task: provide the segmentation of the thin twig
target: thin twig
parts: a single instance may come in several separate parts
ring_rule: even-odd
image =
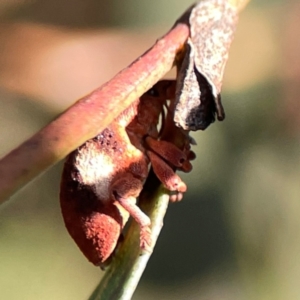
[[[139,235],[140,229],[136,222],[132,222],[126,235],[125,239],[116,254],[109,268],[106,272],[100,283],[88,300],[106,300],[111,299],[126,300],[130,300],[143,273],[149,259],[152,253],[150,252],[141,251],[139,245]],[[142,209],[151,218],[151,238],[154,246],[161,230],[163,225],[163,221],[169,202],[169,195],[165,189],[161,187],[157,190],[157,182],[153,174],[147,182],[151,184],[151,188],[145,188],[145,192],[151,190],[157,192],[149,194],[144,194],[141,198],[139,204]],[[153,180],[154,180],[156,187],[153,187]]]

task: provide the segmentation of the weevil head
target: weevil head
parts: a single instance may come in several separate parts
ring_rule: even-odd
[[[176,86],[176,81],[172,80],[162,80],[158,82],[143,95],[142,98],[153,98],[152,101],[157,103],[157,106],[159,102],[161,104],[159,105],[164,105],[168,99],[172,99],[174,97]]]

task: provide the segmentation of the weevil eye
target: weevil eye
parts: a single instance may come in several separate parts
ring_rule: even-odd
[[[149,89],[146,93],[148,95],[154,97],[159,97],[159,92],[157,88],[153,87]]]

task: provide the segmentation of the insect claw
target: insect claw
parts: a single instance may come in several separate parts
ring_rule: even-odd
[[[152,245],[151,247],[152,242],[151,235],[151,230],[149,226],[142,226],[140,229],[140,248],[145,251],[151,253],[152,251]]]
[[[187,188],[186,184],[182,181],[181,181],[177,183],[177,191],[182,193],[186,192]]]
[[[180,192],[173,193],[171,192],[169,199],[170,202],[178,202],[182,200],[183,198],[183,194]]]
[[[193,168],[192,165],[189,160],[186,160],[183,164],[181,168],[179,169],[182,171],[186,173],[190,172],[192,169]]]
[[[197,145],[197,144],[196,140],[192,137],[188,135],[188,139],[190,144],[193,145]]]

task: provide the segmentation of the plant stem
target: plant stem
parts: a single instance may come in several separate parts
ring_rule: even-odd
[[[152,252],[141,251],[139,244],[139,234],[140,230],[135,221],[131,223],[125,238],[125,239],[116,254],[109,268],[106,272],[101,281],[88,300],[111,300],[115,299],[122,300],[130,300],[144,271]],[[153,248],[163,225],[163,221],[169,202],[169,195],[165,189],[161,187],[158,189],[153,188],[153,181],[154,179],[156,186],[158,183],[153,175],[149,177],[148,183],[152,185],[152,188],[147,188],[147,183],[144,191],[155,190],[157,191],[151,195],[146,192],[142,196],[141,194],[139,205],[142,209],[151,219],[151,235],[153,246]]]

